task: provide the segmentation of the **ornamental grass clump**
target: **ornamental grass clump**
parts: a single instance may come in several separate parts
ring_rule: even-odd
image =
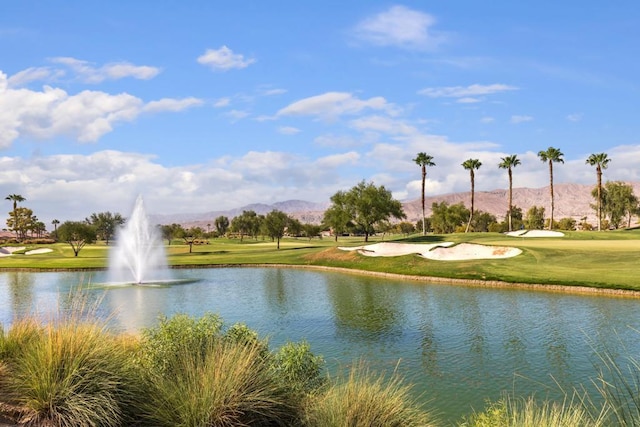
[[[171,374],[155,375],[150,378],[147,405],[145,411],[149,424],[157,426],[178,426],[182,427],[197,426],[283,426],[292,425],[295,410],[289,402],[287,390],[273,376],[268,361],[261,356],[263,350],[260,345],[234,342],[226,340],[220,340],[211,344],[202,357],[194,357],[192,353],[181,349],[172,362]]]
[[[357,363],[349,372],[348,378],[337,383],[308,401],[304,418],[305,425],[311,427],[422,427],[434,425],[432,418],[421,406],[411,394],[411,385],[403,385],[403,380],[395,373],[390,377],[372,372],[362,363]]]
[[[604,426],[603,413],[595,416],[591,414],[582,401],[566,401],[561,403],[548,401],[538,402],[532,397],[520,398],[505,396],[495,402],[490,403],[484,411],[473,414],[462,421],[458,427],[599,427]]]
[[[76,321],[72,318],[55,324],[46,325],[39,329],[33,328],[30,320],[16,323],[3,338],[3,353],[4,373],[2,377],[0,399],[5,407],[10,408],[15,421],[21,424],[37,426],[121,426],[128,417],[127,409],[135,406],[136,391],[134,386],[136,377],[132,368],[132,353],[122,340],[110,335],[99,322]],[[13,346],[20,343],[20,352],[12,351]]]

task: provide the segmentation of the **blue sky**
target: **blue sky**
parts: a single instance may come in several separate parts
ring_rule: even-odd
[[[584,162],[590,153],[606,152],[612,160],[604,180],[640,181],[640,124],[637,102],[640,94],[640,3],[628,0],[611,3],[591,1],[480,2],[471,0],[386,2],[378,1],[320,2],[280,1],[20,1],[4,2],[0,7],[0,194],[21,194],[40,220],[80,220],[95,212],[110,211],[128,215],[138,194],[142,194],[151,213],[205,212],[294,199],[322,202],[365,179],[390,189],[398,200],[412,200],[420,197],[420,169],[412,160],[419,151],[433,155],[436,166],[428,169],[427,195],[469,191],[469,175],[460,164],[468,158],[479,158],[483,165],[476,173],[476,191],[507,188],[507,172],[497,167],[501,157],[516,153],[523,163],[514,170],[514,187],[540,188],[548,185],[548,168],[535,154],[553,145],[565,154],[565,163],[554,167],[554,182],[595,183],[595,170]]]

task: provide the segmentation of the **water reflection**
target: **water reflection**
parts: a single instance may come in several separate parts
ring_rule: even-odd
[[[156,323],[158,316],[182,312],[198,316],[208,312],[218,313],[226,323],[243,322],[267,337],[274,347],[288,341],[306,339],[314,351],[323,355],[332,369],[364,356],[376,367],[391,370],[396,368],[416,385],[416,393],[421,394],[448,419],[453,421],[474,409],[481,409],[487,399],[497,399],[503,391],[562,400],[561,388],[569,390],[582,385],[589,389],[597,357],[593,350],[606,349],[621,357],[640,353],[640,312],[637,300],[544,293],[518,290],[472,288],[420,283],[305,270],[246,268],[242,269],[181,270],[175,272],[196,282],[162,287],[88,287],[87,292],[92,301],[101,301],[99,316],[112,316],[113,329],[133,332]],[[71,308],[70,294],[82,284],[103,282],[99,272],[90,277],[77,273],[13,273],[0,273],[0,323],[9,326],[14,318],[36,310],[40,313],[53,313]]]

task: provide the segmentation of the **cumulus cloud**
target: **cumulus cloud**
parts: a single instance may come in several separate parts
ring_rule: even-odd
[[[8,83],[8,87],[13,88],[21,87],[31,82],[35,81],[54,80],[65,75],[64,70],[57,70],[50,67],[31,67],[21,71],[9,77],[7,83]]]
[[[390,104],[382,97],[373,97],[366,100],[362,100],[347,92],[328,92],[323,94],[306,98],[295,102],[281,109],[277,113],[278,116],[296,115],[303,115],[316,116],[326,119],[334,119],[342,115],[350,115],[357,114],[367,109],[393,111],[394,105]]]
[[[106,80],[115,80],[130,77],[137,79],[146,80],[153,78],[160,73],[160,69],[156,67],[135,65],[127,62],[110,63],[99,67],[93,66],[90,62],[70,57],[55,57],[50,60],[54,63],[61,64],[67,66],[77,75],[79,79],[85,83],[100,83]]]
[[[356,39],[378,46],[393,46],[408,49],[433,49],[446,40],[445,36],[433,32],[432,28],[435,23],[435,18],[426,13],[398,5],[378,14],[364,19],[355,26],[353,33]]]
[[[233,69],[240,69],[245,68],[255,62],[255,59],[251,58],[246,58],[241,54],[236,54],[226,46],[223,46],[218,49],[207,49],[204,54],[197,58],[197,62],[210,67],[211,69],[216,70],[227,71]]]
[[[360,131],[370,131],[379,132],[396,135],[401,134],[408,135],[417,133],[417,129],[401,120],[399,120],[383,116],[375,115],[352,120],[350,123],[351,127]]]
[[[518,88],[514,86],[503,84],[492,84],[488,85],[474,84],[467,86],[454,86],[446,87],[426,88],[419,91],[418,93],[432,98],[439,98],[443,97],[450,98],[473,99],[476,103],[478,100],[474,97],[509,91],[518,90]]]
[[[145,104],[141,99],[126,93],[114,95],[99,91],[86,90],[72,95],[61,89],[46,86],[40,91],[25,89],[11,89],[8,84],[6,75],[0,71],[0,148],[8,148],[14,140],[22,136],[38,139],[49,139],[61,136],[70,136],[81,142],[95,142],[107,133],[111,132],[117,123],[134,121],[141,113],[155,113],[163,111],[179,111],[201,103],[197,98],[189,98],[181,100],[167,98]]]

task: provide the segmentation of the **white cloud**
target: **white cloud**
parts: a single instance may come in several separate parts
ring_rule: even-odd
[[[0,148],[8,148],[16,138],[23,137],[42,139],[49,139],[61,136],[69,136],[81,142],[95,142],[107,133],[111,132],[117,123],[134,121],[142,112],[153,113],[164,111],[178,111],[202,103],[197,98],[188,98],[180,100],[167,98],[145,104],[141,99],[126,93],[114,95],[99,91],[85,91],[72,95],[61,89],[45,86],[41,92],[27,89],[12,89],[8,87],[6,75],[0,71]]]
[[[533,121],[535,119],[531,116],[525,115],[514,115],[512,116],[511,117],[511,123],[517,124],[525,122]]]
[[[197,59],[198,63],[209,66],[212,70],[218,70],[227,71],[233,69],[241,69],[246,67],[255,62],[255,59],[251,58],[246,58],[241,54],[236,54],[226,46],[223,46],[217,50],[211,49],[207,49],[206,52]]]
[[[239,110],[234,109],[224,113],[225,116],[232,119],[233,122],[243,119],[249,116],[249,112],[245,111]]]
[[[54,63],[65,65],[75,72],[80,80],[86,83],[100,83],[106,80],[115,80],[130,77],[137,79],[146,80],[153,78],[160,73],[160,69],[156,67],[134,65],[127,62],[110,63],[98,68],[92,65],[90,62],[70,57],[55,57],[50,60]]]
[[[382,97],[375,97],[365,100],[359,99],[350,93],[342,92],[328,92],[324,94],[310,97],[295,102],[281,109],[277,113],[278,116],[292,115],[307,115],[316,116],[327,119],[333,119],[346,114],[357,114],[366,109],[393,111],[395,106],[390,104]]]
[[[219,108],[228,106],[231,103],[231,99],[227,97],[223,97],[225,98],[221,98],[215,101],[214,106],[214,107]]]
[[[482,100],[478,98],[468,97],[464,97],[456,100],[457,103],[468,104],[474,103],[478,103],[482,101]]]
[[[278,132],[281,134],[286,135],[293,135],[298,133],[302,131],[301,130],[297,128],[289,126],[282,126],[278,128]]]
[[[195,106],[199,106],[203,104],[203,101],[201,99],[190,97],[191,98],[178,99],[166,98],[156,101],[152,101],[146,104],[143,108],[144,112],[154,113],[167,111],[170,112],[178,112]]]
[[[320,158],[317,161],[317,165],[324,168],[327,167],[331,167],[331,168],[339,166],[346,164],[356,164],[360,157],[358,153],[354,151],[350,151],[350,152],[338,154],[331,155]]]
[[[21,71],[13,75],[8,78],[8,87],[13,88],[17,88],[25,85],[33,81],[39,81],[55,79],[61,77],[66,73],[62,70],[56,70],[49,67],[31,67]]]
[[[386,11],[365,19],[356,25],[353,34],[358,39],[379,46],[394,46],[407,49],[433,49],[446,40],[444,36],[432,32],[431,28],[435,23],[435,19],[429,14],[398,5],[392,7]]]
[[[507,91],[518,90],[518,88],[514,86],[503,84],[492,84],[488,85],[475,84],[464,87],[464,86],[441,87],[433,88],[424,88],[417,93],[433,98],[447,97],[454,98],[467,98],[493,94]]]

